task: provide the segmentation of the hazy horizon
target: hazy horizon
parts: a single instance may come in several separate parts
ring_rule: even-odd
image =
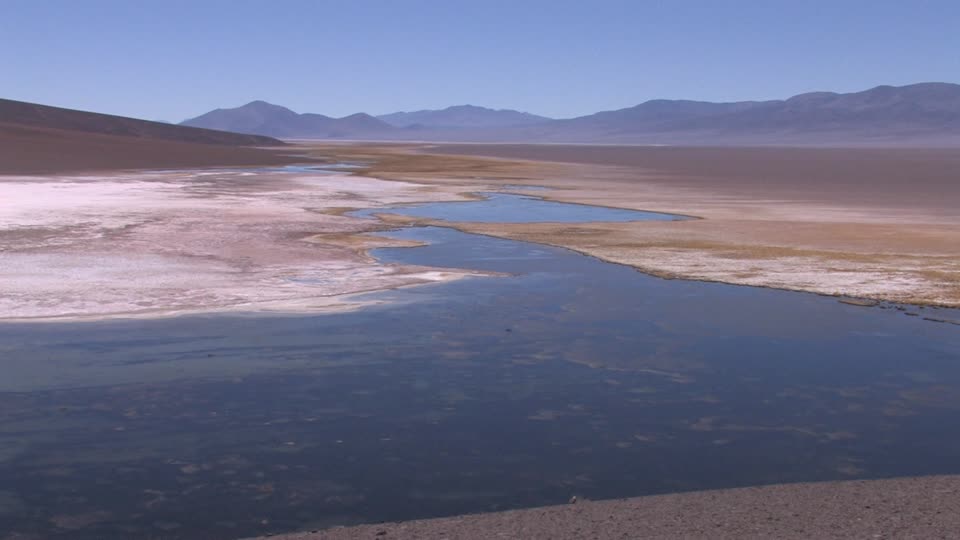
[[[440,111],[460,107],[475,107],[500,111],[513,111],[525,113],[531,112],[525,110],[507,107],[490,107],[477,103],[457,103],[436,106],[422,109],[398,110],[385,113],[369,113],[364,110],[360,110],[348,113],[343,117],[362,113],[366,113],[372,116],[387,116],[393,114],[401,114],[436,111]],[[880,84],[867,88],[855,89],[848,92],[839,92],[829,89],[811,90],[807,92],[831,92],[839,94],[857,93],[883,86],[890,86],[901,87],[928,84],[949,84],[960,85],[958,82],[946,81],[917,81],[913,83],[906,83],[902,85],[890,85]],[[298,114],[325,114],[317,111],[292,109],[283,104],[261,99],[255,99],[247,102],[233,105],[223,105],[216,108],[228,110],[242,108],[256,103],[260,103],[287,108]],[[754,100],[735,100],[735,102],[743,102],[782,101],[804,93],[800,93]],[[684,98],[660,97],[662,98],[652,98],[632,105],[638,105],[648,101],[655,101],[659,99],[683,101],[692,101],[720,103],[722,101],[700,100]],[[615,109],[602,109],[586,112],[582,116],[588,116],[600,112],[610,112]],[[576,117],[563,117],[540,115],[549,120],[571,119]],[[623,108],[630,108],[630,104]]]
[[[960,38],[951,25],[960,15],[960,6],[952,2],[932,1],[908,5],[896,2],[680,2],[672,3],[609,1],[591,3],[530,1],[521,4],[499,1],[449,3],[423,0],[388,3],[371,1],[184,2],[93,0],[81,3],[5,0],[5,15],[0,26],[8,44],[0,53],[7,68],[0,77],[6,98],[135,117],[176,122],[213,110],[263,100],[293,109],[339,117],[362,111],[375,115],[469,104],[563,118],[628,107],[655,98],[728,101],[781,99],[809,91],[855,92],[883,84],[902,85],[923,82],[958,82]]]

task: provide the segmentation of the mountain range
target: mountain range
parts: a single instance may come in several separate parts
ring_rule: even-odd
[[[605,111],[570,119],[552,119],[523,112],[465,105],[436,110],[391,113],[375,117],[360,112],[340,119],[317,114],[299,114],[280,106],[258,101],[232,109],[219,109],[186,121],[182,125],[286,138],[324,139],[606,143],[679,144],[960,144],[960,85],[934,82],[900,86],[881,86],[855,93],[811,92],[780,100],[729,102],[713,102],[657,99],[619,110]]]
[[[196,127],[285,138],[331,138],[354,137],[365,135],[374,135],[392,130],[393,126],[368,114],[358,113],[341,118],[335,118],[319,114],[309,113],[299,114],[287,108],[262,101],[254,101],[243,106],[229,109],[218,109],[180,123],[184,126]]]

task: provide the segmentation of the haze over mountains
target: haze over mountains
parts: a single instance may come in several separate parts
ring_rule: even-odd
[[[236,108],[218,109],[185,121],[180,125],[286,138],[339,138],[378,134],[382,132],[389,132],[392,126],[365,113],[358,113],[342,118],[334,118],[320,114],[310,113],[298,114],[288,108],[258,100]]]
[[[395,127],[444,128],[481,128],[527,126],[548,122],[553,119],[520,111],[505,109],[496,110],[472,105],[459,105],[440,110],[423,110],[412,112],[399,112],[377,116],[379,119]]]
[[[880,86],[857,93],[812,92],[781,100],[720,103],[682,100],[655,99],[632,107],[567,119],[556,120],[514,110],[496,110],[467,105],[438,110],[393,113],[376,117],[360,113],[338,119],[318,114],[298,114],[286,108],[258,101],[233,109],[219,109],[184,122],[184,125],[287,138],[507,142],[625,143],[662,144],[960,144],[960,85],[947,83],[923,83],[899,87]]]
[[[236,108],[218,109],[185,121],[181,125],[289,138],[319,138],[412,137],[438,131],[480,128],[498,128],[524,126],[539,124],[550,119],[523,112],[508,110],[497,110],[469,105],[455,106],[440,110],[424,110],[412,112],[399,112],[376,117],[363,113],[358,113],[342,118],[336,118],[314,113],[299,114],[285,107],[258,100]]]

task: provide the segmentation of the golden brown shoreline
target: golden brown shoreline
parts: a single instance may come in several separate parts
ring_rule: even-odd
[[[960,181],[960,149],[854,149],[601,147],[549,145],[493,145],[330,144],[310,146],[313,155],[371,162],[360,174],[378,178],[416,182],[462,193],[528,183],[551,188],[532,194],[551,200],[695,216],[703,219],[675,222],[554,224],[444,223],[460,230],[563,247],[663,277],[720,282],[934,306],[960,307]],[[903,177],[913,166],[919,172],[907,182]],[[405,217],[385,218],[395,223],[410,223]],[[599,164],[608,159],[617,165]]]

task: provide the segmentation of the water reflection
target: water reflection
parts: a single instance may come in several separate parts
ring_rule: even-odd
[[[450,203],[446,202],[419,204],[408,206],[392,206],[388,208],[377,208],[355,211],[350,215],[366,217],[383,212],[455,222],[516,223],[559,222],[571,223],[584,222],[672,221],[688,219],[679,215],[548,201],[535,196],[500,193],[479,193],[483,200]]]

